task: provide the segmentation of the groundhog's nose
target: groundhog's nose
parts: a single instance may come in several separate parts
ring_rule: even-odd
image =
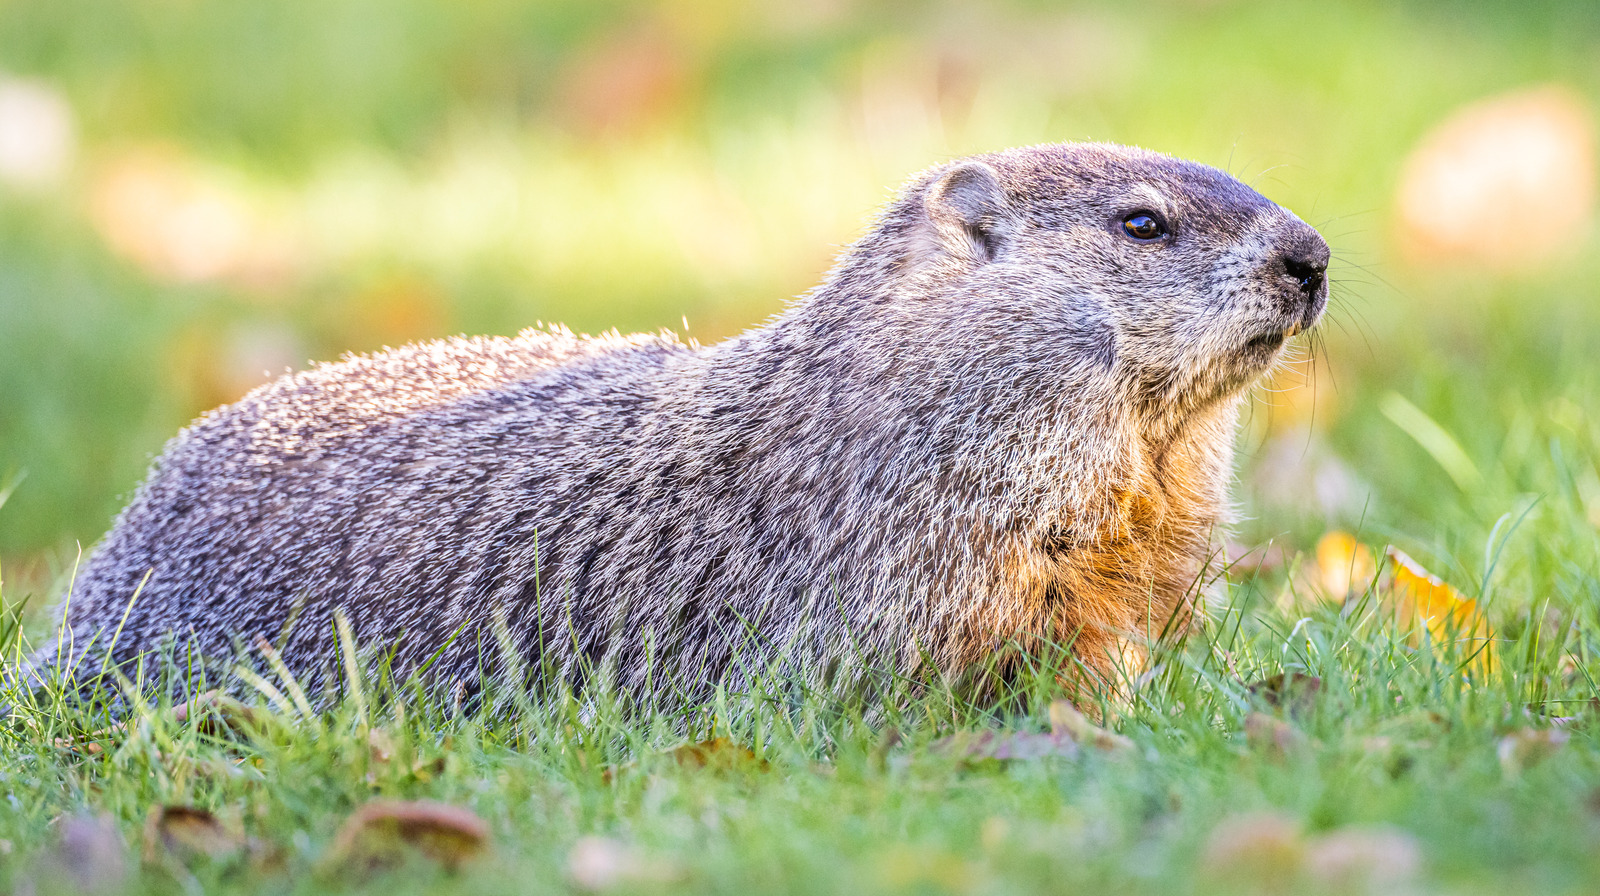
[[[1330,253],[1325,241],[1311,227],[1303,226],[1285,241],[1280,257],[1285,275],[1296,281],[1302,294],[1309,298],[1314,297],[1323,286]]]

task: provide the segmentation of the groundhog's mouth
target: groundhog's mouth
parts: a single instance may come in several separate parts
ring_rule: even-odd
[[[1243,349],[1246,354],[1255,357],[1261,357],[1270,356],[1281,348],[1287,339],[1299,334],[1308,328],[1307,324],[1301,321],[1296,321],[1285,327],[1268,331],[1252,338],[1245,343]]]
[[[1254,337],[1247,342],[1244,347],[1247,352],[1255,354],[1265,354],[1277,351],[1282,346],[1289,334],[1284,330],[1270,332]]]

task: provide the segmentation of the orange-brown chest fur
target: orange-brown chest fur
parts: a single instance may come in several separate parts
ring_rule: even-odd
[[[984,597],[972,603],[954,659],[957,665],[979,664],[1000,645],[1014,645],[1027,650],[1066,646],[1096,680],[1091,687],[1116,686],[1138,674],[1151,643],[1186,630],[1199,610],[1196,599],[1212,536],[1224,516],[1226,460],[1186,451],[1168,451],[1156,457],[1141,456],[1099,492],[1097,499],[1075,516],[1066,535],[1020,534],[1009,546]]]

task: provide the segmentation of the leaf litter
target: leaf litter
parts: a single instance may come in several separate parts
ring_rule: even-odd
[[[929,743],[928,752],[935,755],[951,756],[968,763],[1025,761],[1053,758],[1077,758],[1086,748],[1112,755],[1131,754],[1136,748],[1131,740],[1094,724],[1067,700],[1054,700],[1049,707],[1050,730],[1046,732],[1010,731],[994,729],[960,731]]]
[[[325,873],[366,875],[399,866],[415,855],[424,857],[452,871],[485,854],[489,845],[490,832],[487,824],[469,809],[445,803],[426,800],[408,801],[378,800],[360,807],[345,820],[320,866]]]
[[[1494,632],[1478,603],[1432,573],[1394,545],[1385,546],[1381,568],[1372,549],[1347,532],[1336,530],[1325,533],[1317,543],[1309,590],[1336,604],[1344,604],[1365,594],[1371,588],[1383,613],[1412,643],[1430,642],[1436,649],[1456,644],[1470,670],[1484,675],[1495,671]]]

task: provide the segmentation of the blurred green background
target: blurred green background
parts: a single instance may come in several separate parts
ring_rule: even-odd
[[[1509,582],[1595,600],[1595,525],[1600,519],[1597,286],[1591,105],[1600,95],[1600,6],[1591,2],[1325,2],[965,3],[340,0],[0,0],[0,489],[0,558],[9,596],[48,590],[108,525],[163,442],[200,411],[238,397],[273,373],[351,352],[460,332],[508,334],[542,319],[586,330],[673,327],[709,342],[756,323],[811,286],[896,186],[917,169],[970,152],[1045,141],[1092,139],[1138,144],[1225,167],[1322,229],[1336,249],[1334,303],[1317,352],[1258,392],[1241,443],[1241,540],[1303,547],[1330,525],[1406,542],[1470,590],[1486,590],[1487,552],[1519,520]]]

